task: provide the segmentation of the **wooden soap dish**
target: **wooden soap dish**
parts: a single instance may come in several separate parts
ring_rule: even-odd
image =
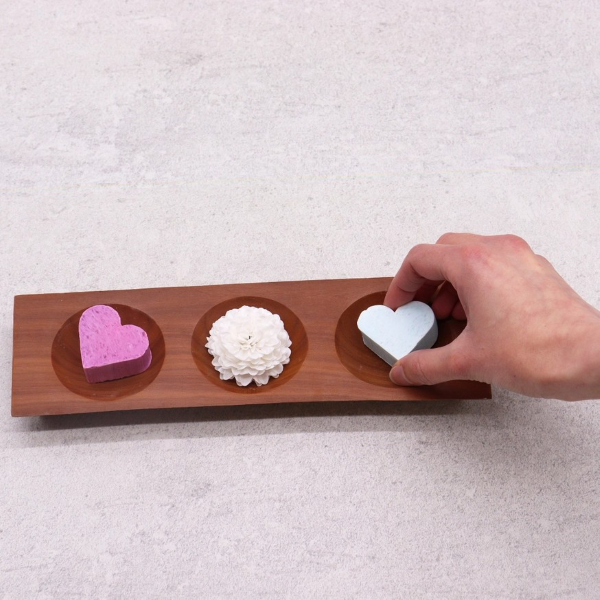
[[[382,303],[390,278],[285,282],[16,296],[14,310],[14,338],[12,416],[50,415],[140,409],[321,401],[384,400],[388,401],[491,398],[491,386],[473,381],[456,381],[428,387],[397,387],[388,380],[389,367],[363,344],[356,322],[361,311],[371,305]],[[264,386],[239,387],[232,381],[222,381],[211,363],[212,358],[204,346],[212,323],[231,309],[245,305],[262,307],[281,316],[292,341],[292,358],[281,375]],[[78,322],[83,310],[95,304],[108,304],[118,311],[124,324],[135,324],[147,332],[153,357],[150,369],[139,375],[111,382],[88,384],[85,378],[79,349]],[[463,323],[450,319],[439,323],[438,345],[448,344],[462,331]]]

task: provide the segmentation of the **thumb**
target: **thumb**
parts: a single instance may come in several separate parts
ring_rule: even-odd
[[[457,340],[449,344],[439,348],[415,351],[401,359],[391,368],[390,377],[393,383],[403,386],[432,385],[456,379],[468,378],[468,365],[463,350]]]

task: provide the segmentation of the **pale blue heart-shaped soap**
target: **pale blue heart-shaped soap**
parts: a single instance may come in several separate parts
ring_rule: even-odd
[[[437,323],[432,309],[425,303],[414,301],[398,308],[394,311],[383,305],[373,305],[360,314],[357,324],[366,346],[392,367],[398,360],[415,350],[428,349],[434,345],[438,336]]]

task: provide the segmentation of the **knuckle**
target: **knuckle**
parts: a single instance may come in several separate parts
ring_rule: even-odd
[[[426,244],[417,244],[410,249],[407,255],[407,259],[410,261],[412,259],[416,256],[424,252],[427,246]]]
[[[528,243],[524,239],[519,236],[512,234],[507,234],[500,237],[503,243],[513,249],[522,251],[531,249]]]
[[[436,243],[439,244],[444,244],[451,243],[454,238],[456,238],[457,234],[452,232],[446,232],[439,237]]]
[[[411,252],[415,253],[419,253],[424,251],[427,247],[427,244],[426,244],[420,243],[422,244],[416,244],[411,250]]]
[[[545,257],[541,255],[537,254],[535,256],[539,263],[545,266],[551,266],[551,264],[549,260]]]

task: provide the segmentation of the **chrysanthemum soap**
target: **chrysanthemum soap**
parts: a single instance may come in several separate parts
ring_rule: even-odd
[[[292,343],[280,317],[263,308],[243,306],[241,308],[230,310],[213,324],[208,336],[206,347],[213,357],[212,364],[219,373],[222,380],[234,379],[239,386],[247,386],[253,382],[258,386],[267,384],[270,377],[277,378],[282,372],[285,365],[289,363],[291,354],[290,347]]]
[[[403,357],[415,350],[431,348],[435,344],[438,334],[437,323],[432,309],[426,304],[417,301],[413,301],[394,310],[382,305],[373,305],[360,314],[357,324],[366,346],[391,366]]]
[[[96,383],[123,378],[139,374],[147,370],[153,360],[147,333],[142,329],[134,325],[122,325],[119,313],[111,307],[104,305],[95,305],[83,312],[79,322],[79,337],[82,363],[86,379],[90,383]]]

